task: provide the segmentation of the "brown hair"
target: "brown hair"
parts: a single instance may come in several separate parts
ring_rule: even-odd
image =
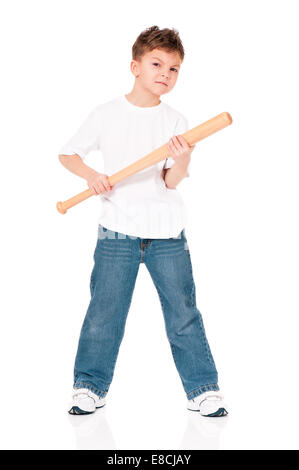
[[[155,25],[150,27],[146,29],[140,33],[132,47],[132,59],[140,61],[143,55],[148,52],[156,48],[160,49],[164,49],[168,52],[172,52],[176,51],[180,56],[182,63],[185,55],[183,46],[177,30],[173,29],[166,28],[162,29]]]

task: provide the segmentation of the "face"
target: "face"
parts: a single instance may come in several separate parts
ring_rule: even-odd
[[[132,70],[135,76],[139,76],[138,79],[144,88],[148,90],[154,94],[159,96],[167,93],[171,91],[175,85],[178,75],[180,69],[181,61],[179,54],[176,52],[170,52],[160,49],[154,49],[143,56],[140,62],[138,61],[132,61]]]

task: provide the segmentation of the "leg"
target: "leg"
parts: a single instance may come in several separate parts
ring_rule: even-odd
[[[111,231],[99,225],[99,235],[94,255],[94,265],[91,275],[90,286],[91,298],[82,328],[75,362],[74,379],[74,388],[87,388],[100,397],[104,397],[107,393],[112,380],[119,349],[124,333],[126,320],[130,305],[139,267],[139,250],[136,249],[137,245],[135,241],[121,234],[119,239],[118,232]]]
[[[188,399],[192,398],[206,391],[213,390],[219,390],[218,383],[218,375],[206,336],[201,314],[196,305],[196,294],[190,255],[184,229],[177,238],[163,239],[153,239],[146,251],[144,260],[158,292],[163,312],[167,335],[175,363]]]

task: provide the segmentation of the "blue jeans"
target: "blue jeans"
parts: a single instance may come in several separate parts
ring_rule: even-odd
[[[74,388],[86,388],[103,398],[107,393],[112,380],[120,345],[124,334],[127,315],[129,310],[140,263],[145,263],[159,295],[168,339],[175,364],[188,400],[208,390],[218,390],[218,375],[206,336],[201,314],[196,305],[196,295],[189,249],[184,228],[178,237],[163,239],[145,239],[131,236],[110,230],[99,224],[97,242],[94,254],[94,264],[90,281],[91,298],[83,324],[80,336],[74,371]]]

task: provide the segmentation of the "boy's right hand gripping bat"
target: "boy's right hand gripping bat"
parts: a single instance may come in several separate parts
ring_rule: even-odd
[[[110,185],[113,186],[118,182],[128,177],[169,157],[169,149],[168,149],[167,143],[157,149],[126,167],[108,178]],[[232,123],[232,119],[229,113],[224,112],[211,119],[189,130],[182,135],[190,146],[224,128]],[[57,209],[61,214],[65,214],[68,209],[88,198],[94,194],[91,189],[88,189],[63,202],[58,202],[56,205]]]

